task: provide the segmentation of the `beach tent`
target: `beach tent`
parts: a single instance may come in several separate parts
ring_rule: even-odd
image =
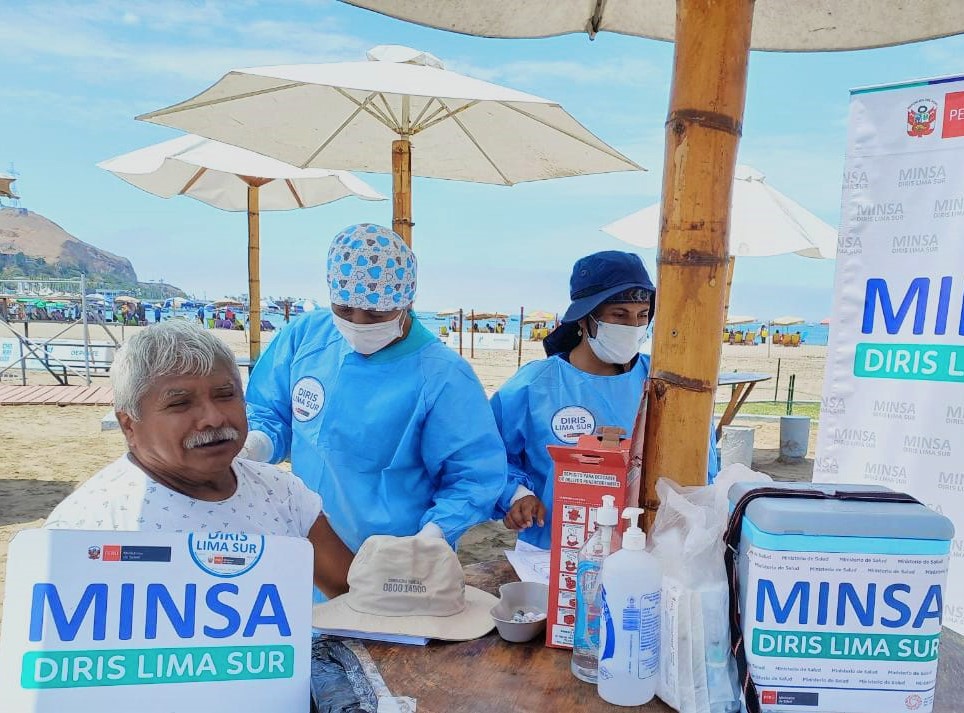
[[[491,37],[541,37],[584,31],[592,38],[601,30],[675,41],[674,63],[665,133],[662,212],[658,258],[659,312],[673,315],[673,319],[656,320],[653,343],[650,399],[648,404],[643,472],[664,474],[684,485],[704,485],[708,446],[703,436],[710,426],[719,371],[729,255],[730,200],[746,98],[749,49],[810,51],[856,49],[891,45],[964,33],[964,2],[881,2],[877,0],[618,0],[546,0],[526,3],[510,0],[343,0],[390,16],[446,30]],[[658,504],[654,478],[646,478],[644,501],[650,525]]]
[[[249,358],[254,364],[260,353],[260,210],[289,210],[316,206],[353,195],[366,200],[385,200],[382,196],[362,180],[346,172],[316,168],[308,170],[299,169],[250,151],[200,137],[187,135],[134,151],[97,164],[135,186],[164,199],[183,194],[226,211],[248,211],[248,279],[251,304],[249,331]]]
[[[321,306],[315,301],[311,299],[304,299],[293,302],[292,308],[295,313],[309,312],[321,309]]]
[[[542,179],[640,169],[638,165],[596,137],[555,102],[446,70],[440,60],[427,52],[387,44],[368,51],[368,61],[250,68],[232,71],[208,89],[181,103],[137,117],[142,120],[177,128],[243,147],[302,168],[321,167],[393,174],[393,229],[411,246],[411,178],[416,176],[505,185]]]
[[[77,294],[62,292],[54,292],[48,296],[49,299],[63,301],[81,301],[81,295]]]
[[[805,324],[806,322],[805,318],[794,316],[783,316],[770,320],[770,324],[774,326],[789,326],[801,324]]]

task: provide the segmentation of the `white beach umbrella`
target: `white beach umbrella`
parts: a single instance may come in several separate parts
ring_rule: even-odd
[[[763,173],[747,165],[737,165],[734,176],[730,210],[729,255],[724,314],[728,311],[730,287],[732,283],[736,257],[764,257],[794,253],[805,257],[819,259],[834,259],[836,252],[837,230],[768,184]],[[659,243],[661,203],[656,203],[602,227],[604,232],[624,242],[645,248],[657,248]]]
[[[251,68],[233,71],[196,97],[138,118],[242,146],[301,168],[322,167],[394,174],[394,230],[411,243],[411,176],[417,176],[506,185],[535,180],[616,171],[639,170],[639,166],[595,136],[555,102],[449,71],[433,55],[400,46],[378,46],[368,53],[369,61]]]
[[[428,26],[474,35],[510,38],[546,37],[571,33],[587,32],[592,38],[599,30],[663,40],[674,40],[676,31],[677,0],[451,0],[341,0],[347,3]],[[755,0],[751,49],[804,51],[856,49],[889,45],[953,35],[964,30],[964,4],[944,1],[922,0],[911,3],[874,0]]]
[[[729,317],[725,320],[725,324],[734,326],[738,325],[755,323],[757,321],[755,317],[751,316],[732,316],[734,317]]]
[[[665,132],[665,164],[663,176],[663,215],[658,259],[660,295],[653,346],[652,377],[654,383],[648,407],[643,471],[666,474],[682,484],[705,485],[706,447],[700,444],[711,417],[712,396],[718,373],[726,287],[720,273],[728,259],[728,230],[734,166],[743,125],[750,48],[780,50],[839,50],[893,45],[964,32],[964,2],[943,0],[884,2],[880,0],[526,0],[343,0],[390,16],[448,30],[490,37],[540,37],[570,32],[606,30],[675,41],[673,71]],[[653,479],[647,479],[645,498],[650,524],[658,502]],[[671,320],[659,320],[661,312],[673,315]]]
[[[300,169],[245,149],[192,135],[186,135],[125,154],[97,165],[137,187],[164,198],[186,195],[225,211],[248,211],[248,253],[249,293],[252,307],[249,319],[249,354],[253,364],[260,352],[260,245],[259,214],[261,210],[288,210],[312,207],[353,195],[366,200],[385,200],[382,196],[362,180],[345,171],[321,169]]]
[[[300,169],[245,149],[193,135],[187,135],[143,148],[96,164],[146,192],[165,198],[186,195],[225,211],[244,211],[248,209],[248,190],[253,181],[258,183],[259,210],[290,210],[317,206],[350,196],[355,196],[367,200],[386,200],[383,196],[362,180],[347,171],[320,169]]]
[[[763,173],[747,165],[737,165],[734,176],[730,215],[729,250],[731,257],[765,257],[793,253],[810,258],[834,259],[836,254],[837,230],[791,199],[781,193],[768,184]],[[644,248],[657,248],[659,241],[661,203],[656,203],[602,227],[602,231],[624,242]]]
[[[14,199],[19,198],[13,192],[12,183],[16,181],[16,177],[4,172],[0,172],[0,197],[4,197]]]
[[[837,256],[837,229],[823,221],[801,205],[787,197],[771,186],[761,172],[749,166],[737,165],[733,178],[733,192],[730,204],[730,257],[765,257],[795,253],[804,257],[832,259]],[[659,246],[659,227],[660,203],[655,203],[602,227],[602,231],[623,242],[643,248],[654,248]]]

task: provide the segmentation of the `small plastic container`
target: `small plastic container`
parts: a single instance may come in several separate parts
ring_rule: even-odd
[[[500,636],[506,641],[518,643],[530,641],[542,632],[546,625],[546,617],[548,606],[549,586],[536,582],[513,582],[500,586],[500,601],[490,612]],[[513,616],[519,610],[540,614],[541,618],[537,621],[528,623],[512,622]]]

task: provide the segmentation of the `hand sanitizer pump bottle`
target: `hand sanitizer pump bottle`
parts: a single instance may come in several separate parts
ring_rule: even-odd
[[[619,521],[614,495],[602,495],[602,506],[596,510],[596,530],[580,551],[578,557],[576,595],[576,621],[574,630],[571,672],[580,680],[590,683],[596,683],[598,661],[600,618],[599,597],[600,573],[603,561],[615,549],[619,549],[618,541],[614,541],[614,530]]]
[[[631,521],[623,537],[621,549],[604,560],[601,572],[601,622],[598,676],[598,694],[613,705],[638,706],[647,703],[655,694],[659,670],[661,568],[657,560],[645,550],[645,535],[637,525],[642,509],[629,507],[623,510],[623,517]]]

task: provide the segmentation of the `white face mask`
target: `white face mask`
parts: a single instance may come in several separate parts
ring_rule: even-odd
[[[332,317],[335,326],[354,351],[364,355],[371,355],[387,346],[403,334],[402,324],[405,316],[404,309],[398,318],[385,322],[366,324],[358,324],[342,318],[333,312]]]
[[[647,325],[635,326],[614,324],[600,321],[591,316],[597,327],[596,337],[588,337],[588,344],[598,359],[606,363],[622,365],[630,362],[639,352],[639,348],[645,340],[647,335]]]

